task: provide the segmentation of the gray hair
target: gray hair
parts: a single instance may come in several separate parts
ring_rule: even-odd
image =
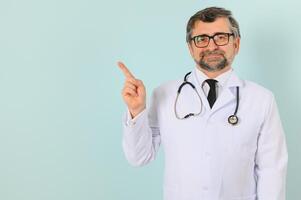
[[[191,39],[192,29],[193,31],[194,26],[197,21],[208,22],[214,22],[217,18],[224,17],[228,19],[231,25],[230,29],[234,35],[234,37],[241,37],[240,33],[239,26],[238,22],[236,21],[232,15],[231,11],[227,10],[223,8],[215,7],[209,7],[199,11],[192,16],[191,17],[188,22],[187,24],[186,31],[186,40],[188,43]]]

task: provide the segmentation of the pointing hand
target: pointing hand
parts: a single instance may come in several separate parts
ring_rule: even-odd
[[[118,65],[125,77],[125,81],[124,86],[122,90],[122,96],[133,118],[136,116],[146,108],[146,92],[145,87],[142,81],[135,78],[134,76],[129,70],[122,62],[118,62]]]

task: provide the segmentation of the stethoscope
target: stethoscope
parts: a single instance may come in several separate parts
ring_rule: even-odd
[[[177,91],[177,94],[174,106],[175,115],[177,119],[182,120],[186,119],[193,116],[197,116],[201,114],[202,112],[203,106],[202,102],[201,97],[196,88],[192,83],[187,80],[188,76],[192,73],[190,72],[189,72],[185,75],[183,83],[180,85]],[[192,88],[196,93],[200,101],[201,105],[200,111],[196,113],[189,113],[187,114],[183,117],[179,116],[177,112],[177,102],[182,89],[182,88],[187,85],[188,85],[192,87]],[[238,122],[237,112],[239,107],[239,88],[237,85],[236,90],[236,107],[233,115],[230,115],[228,118],[228,123],[232,125],[236,125]]]

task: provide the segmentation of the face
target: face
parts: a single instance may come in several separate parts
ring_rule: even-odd
[[[207,72],[216,73],[226,71],[230,68],[235,56],[239,52],[240,39],[233,36],[229,36],[229,43],[223,46],[219,46],[214,43],[213,39],[210,39],[208,46],[202,48],[196,47],[193,41],[190,41],[188,44],[191,56],[192,56],[199,68],[203,71]],[[217,18],[214,22],[206,23],[208,22],[197,21],[192,32],[192,37],[205,34],[205,35],[212,36],[217,33],[232,33],[230,29],[230,21],[226,18]]]

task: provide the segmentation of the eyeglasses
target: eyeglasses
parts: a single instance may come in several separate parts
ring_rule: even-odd
[[[200,48],[204,48],[208,46],[210,42],[210,39],[214,39],[213,40],[215,44],[215,45],[220,46],[228,45],[230,36],[234,36],[234,34],[232,33],[217,33],[212,36],[206,35],[207,34],[199,35],[195,36],[190,39],[193,40],[196,47]]]

